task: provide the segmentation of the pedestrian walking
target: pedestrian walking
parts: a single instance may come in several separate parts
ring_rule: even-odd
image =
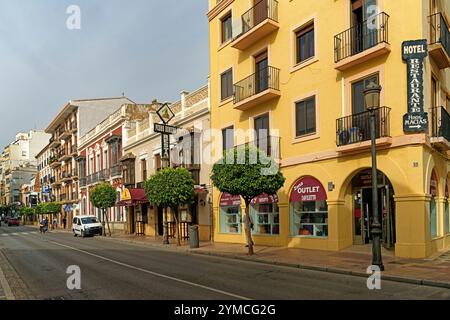
[[[54,231],[57,227],[57,221],[56,216],[53,220],[52,224],[52,228]]]
[[[65,216],[63,219],[63,229],[65,230],[66,229],[67,219]]]

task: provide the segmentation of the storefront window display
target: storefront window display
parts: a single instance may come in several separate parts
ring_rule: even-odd
[[[241,206],[241,201],[240,196],[235,196],[225,193],[223,193],[220,202],[220,233],[231,233],[240,234],[242,229]]]
[[[305,177],[296,182],[290,196],[291,226],[291,236],[310,237],[328,237],[328,216],[327,197],[326,192],[321,183],[316,179],[312,177]]]
[[[269,196],[264,194],[257,197],[252,200],[250,208],[250,212],[253,223],[253,233],[257,235],[279,235],[279,211],[277,201],[278,203],[278,197],[274,195]]]

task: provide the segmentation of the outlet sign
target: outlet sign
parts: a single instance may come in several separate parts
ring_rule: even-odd
[[[428,131],[428,114],[424,110],[423,64],[424,59],[428,56],[427,40],[416,40],[412,41],[405,41],[402,46],[402,58],[407,64],[407,89],[408,109],[408,113],[404,115],[403,122],[403,127],[405,132],[423,132]]]

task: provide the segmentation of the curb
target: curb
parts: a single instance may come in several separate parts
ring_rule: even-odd
[[[113,240],[121,242],[126,242],[134,244],[141,245],[146,247],[150,246],[154,248],[158,248],[165,251],[181,252],[183,253],[200,255],[211,256],[244,261],[269,265],[273,265],[299,269],[336,274],[354,276],[363,278],[367,278],[369,274],[363,272],[336,268],[311,265],[299,264],[285,262],[264,260],[258,258],[217,252],[205,251],[198,251],[197,249],[185,248],[173,248],[166,245],[161,245],[132,240],[116,238],[103,238],[101,239],[109,240]],[[392,275],[382,275],[382,280],[415,285],[434,287],[450,289],[450,282],[437,281],[433,280],[410,278]]]

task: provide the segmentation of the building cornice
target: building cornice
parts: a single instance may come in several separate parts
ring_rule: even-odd
[[[221,0],[218,4],[211,9],[207,14],[209,21],[210,21],[216,17],[224,10],[235,1],[233,0]]]

